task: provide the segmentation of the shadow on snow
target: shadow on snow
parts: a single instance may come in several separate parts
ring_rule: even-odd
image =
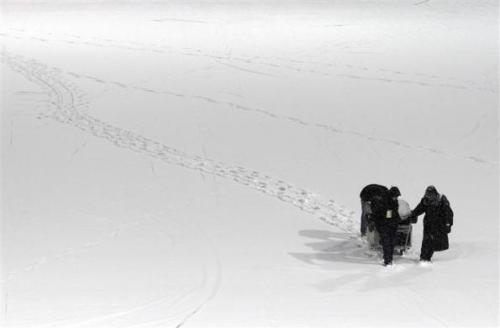
[[[349,233],[320,230],[301,230],[298,235],[314,240],[304,244],[313,250],[308,253],[288,253],[293,257],[305,263],[319,267],[324,270],[332,272],[332,278],[313,284],[315,288],[322,292],[332,292],[353,284],[361,291],[367,292],[384,288],[411,285],[414,279],[432,271],[432,268],[418,266],[418,258],[414,254],[404,257],[394,256],[395,267],[385,268],[381,265],[381,254],[368,250],[368,245]]]

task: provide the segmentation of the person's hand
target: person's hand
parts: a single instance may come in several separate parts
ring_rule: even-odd
[[[452,225],[448,224],[447,223],[445,231],[448,233],[451,233],[451,226]]]

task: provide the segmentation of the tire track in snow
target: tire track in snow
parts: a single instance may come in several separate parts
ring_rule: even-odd
[[[126,228],[133,227],[146,223],[155,223],[155,230],[170,239],[174,238],[170,231],[160,226],[166,223],[177,227],[176,234],[182,231],[183,241],[186,234],[197,242],[204,241],[207,246],[199,257],[203,263],[203,277],[200,283],[173,297],[166,296],[158,298],[128,309],[98,316],[76,322],[71,318],[54,321],[44,324],[37,322],[23,322],[22,325],[34,326],[41,328],[69,327],[73,328],[80,327],[93,327],[97,324],[111,326],[115,325],[123,320],[127,321],[130,317],[145,311],[168,314],[165,318],[155,321],[147,321],[139,324],[125,325],[129,327],[147,327],[168,324],[179,327],[200,310],[211,300],[215,297],[220,287],[222,271],[220,258],[211,240],[198,228],[193,230],[186,222],[173,219],[166,222],[158,218],[165,217],[166,213],[172,210],[192,205],[193,199],[182,205],[171,207],[166,212],[150,214],[137,221],[120,225],[110,233],[95,241],[91,247],[99,246],[109,238],[115,238],[120,233]],[[70,253],[62,252],[63,256],[74,256],[83,254],[89,246],[85,243],[84,250],[76,251],[72,248]]]
[[[215,297],[220,287],[222,274],[221,263],[220,258],[216,249],[210,238],[200,229],[196,223],[177,220],[171,216],[168,224],[172,224],[182,232],[182,236],[189,234],[189,238],[193,238],[197,242],[202,241],[207,247],[203,248],[202,252],[199,256],[202,268],[202,277],[201,282],[177,295],[173,298],[166,296],[145,303],[126,310],[95,317],[71,325],[72,328],[81,327],[95,327],[96,324],[114,326],[118,325],[137,328],[142,327],[162,327],[166,325],[180,327],[205,306],[209,301]],[[164,313],[165,317],[161,319],[145,321],[137,324],[121,324],[131,319],[132,321],[139,312],[145,318],[149,312],[158,313]],[[155,222],[155,231],[165,234],[169,237],[169,232],[161,227],[165,222],[159,217],[165,217],[166,212],[148,214],[148,219]],[[184,207],[192,204],[193,200],[189,200]],[[174,208],[169,208],[168,211],[172,210]]]
[[[451,325],[437,313],[428,311],[425,310],[425,305],[433,304],[432,308],[435,310],[439,309],[440,304],[436,302],[431,298],[426,297],[420,292],[418,292],[410,285],[405,288],[401,290],[408,295],[401,297],[404,302],[405,299],[407,303],[410,299],[411,301],[410,309],[416,310],[421,313],[421,315],[426,317],[430,319],[435,322],[437,326],[445,327],[449,327]]]
[[[146,327],[162,327],[173,322],[176,328],[181,328],[190,319],[195,315],[210,301],[218,294],[222,280],[222,266],[219,254],[211,238],[209,238],[195,221],[191,222],[180,222],[176,220],[179,225],[188,226],[187,231],[195,231],[197,240],[204,240],[207,247],[204,249],[209,253],[202,259],[210,258],[214,259],[207,265],[205,262],[202,282],[198,288],[194,288],[170,303],[166,310],[169,311],[175,306],[185,303],[190,307],[186,314],[180,316],[180,320],[175,318],[167,318],[146,322],[131,326],[135,328]],[[201,293],[204,294],[201,302],[193,307],[189,302],[189,298]],[[155,217],[160,225],[161,222],[156,215]]]

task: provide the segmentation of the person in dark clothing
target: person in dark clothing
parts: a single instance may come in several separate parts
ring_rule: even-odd
[[[391,186],[390,190],[389,188],[389,195],[392,200],[397,201],[398,197],[401,196],[401,193],[398,187],[394,186]]]
[[[377,184],[372,184],[365,186],[362,190],[360,194],[361,204],[361,226],[360,228],[361,236],[365,236],[368,226],[369,221],[369,217],[372,213],[371,204],[375,196],[382,197],[388,192],[387,187]]]
[[[385,266],[392,264],[397,230],[400,220],[401,220],[398,213],[398,198],[401,194],[397,187],[391,187],[381,198],[376,197],[372,205],[373,212],[372,216],[375,223],[375,226],[380,236],[380,242],[382,246],[384,263]]]
[[[422,245],[421,249],[420,260],[424,262],[430,262],[435,251],[442,251],[449,248],[448,233],[450,233],[453,222],[453,213],[448,200],[445,195],[440,195],[434,186],[428,186],[424,196],[418,205],[411,213],[412,223],[416,223],[418,215],[425,214],[423,223],[424,227]]]

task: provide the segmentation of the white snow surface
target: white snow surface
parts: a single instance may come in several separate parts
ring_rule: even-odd
[[[499,325],[498,58],[498,3],[494,1],[254,1],[83,2],[3,1],[0,34],[2,87],[1,91],[1,327],[495,327]],[[436,253],[432,265],[418,264],[422,230],[422,216],[414,227],[413,249],[388,269],[380,265],[380,258],[358,237],[360,209],[359,190],[369,182],[399,186],[403,197],[414,208],[430,183],[449,198],[456,217],[448,251]]]

